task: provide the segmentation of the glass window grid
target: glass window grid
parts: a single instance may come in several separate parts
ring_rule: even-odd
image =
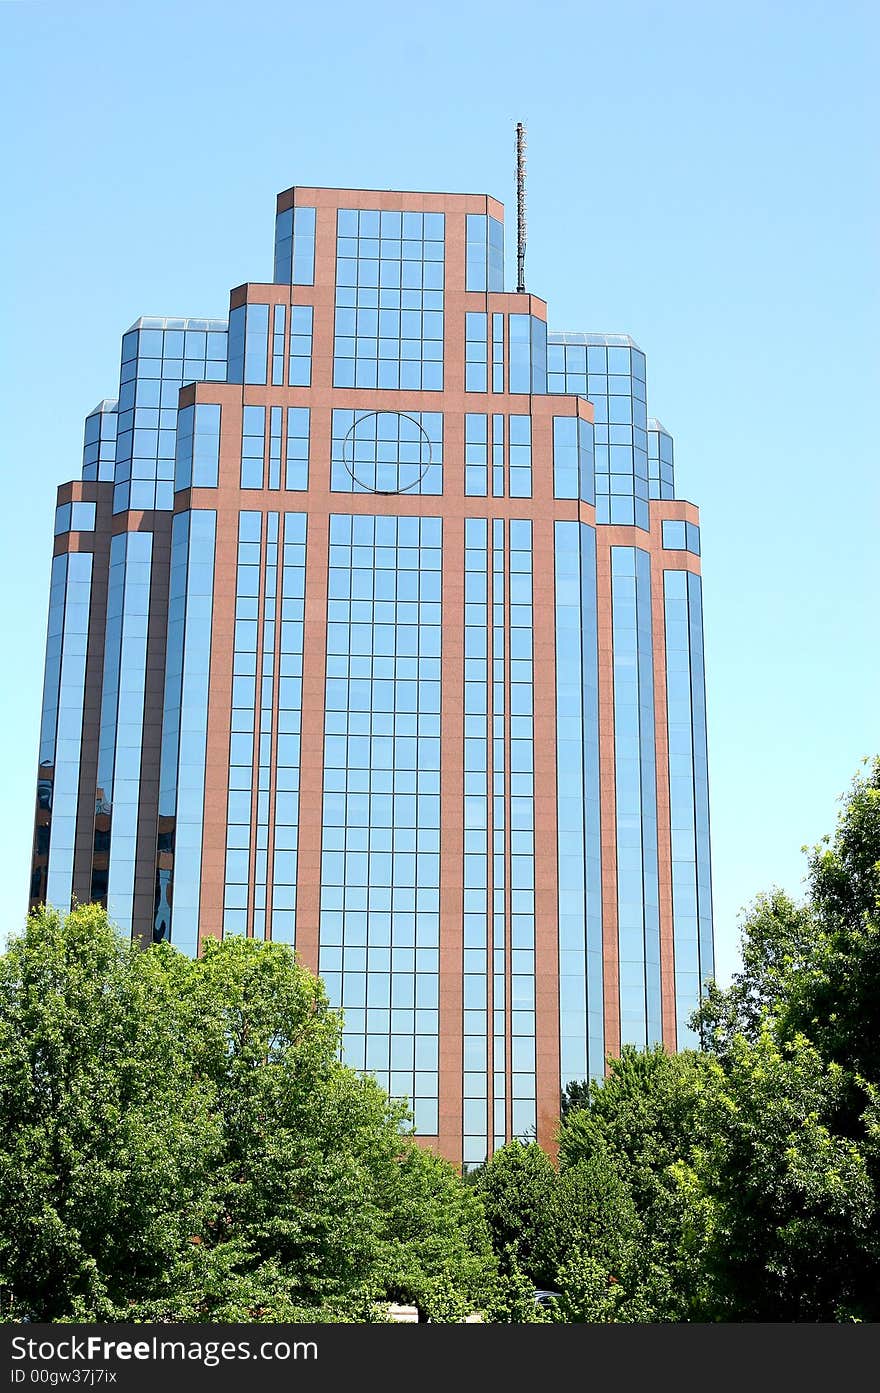
[[[484,413],[465,413],[465,495],[486,497],[488,485],[488,416]]]
[[[209,671],[210,664],[216,513],[210,509],[175,514],[172,526],[169,607],[160,766],[159,829],[156,894],[153,931],[155,940],[171,939],[177,948],[193,957],[198,951]]]
[[[251,385],[265,385],[267,381],[267,367],[269,328],[269,305],[261,303],[248,303],[245,311],[244,383]]]
[[[439,519],[333,515],[330,536],[320,951],[319,966],[334,1004],[341,1004],[345,1014],[344,1052],[348,1064],[374,1073],[382,1085],[411,1098],[419,1133],[436,1134],[438,1119],[439,900],[440,626],[441,523]]]
[[[658,863],[650,553],[639,548],[611,547],[614,698],[616,838],[617,844],[621,1042],[642,1048],[661,1041]]]
[[[465,563],[464,966],[464,1164],[473,1168],[490,1149],[502,1146],[510,1135],[531,1135],[535,1125],[534,994],[534,819],[531,522],[511,520],[506,543],[504,520],[492,519],[491,570],[487,519],[465,520]],[[487,1058],[487,1034],[491,1034],[492,1059]],[[488,938],[491,900],[491,964]]]
[[[94,531],[96,519],[96,503],[87,501],[75,501],[56,506],[54,532],[55,536],[72,531]]]
[[[464,889],[463,952],[464,992],[463,1089],[471,1105],[463,1136],[463,1164],[470,1169],[486,1161],[489,1149],[488,1107],[489,1103],[488,1015],[489,1011],[488,887],[490,883],[488,857],[489,802],[488,751],[489,654],[488,637],[488,528],[487,519],[465,519],[465,580],[464,793]],[[466,435],[479,434],[480,422],[485,443],[486,416],[467,417]],[[502,1060],[502,1107],[504,1077]]]
[[[226,325],[220,320],[145,320],[123,337],[114,476],[113,514],[130,509],[173,510],[178,397],[180,387],[184,382],[226,380]]]
[[[310,412],[308,407],[288,407],[286,413],[286,440],[283,433],[285,418],[283,408],[245,405],[242,418],[241,488],[245,490],[280,489],[303,491],[308,488],[310,428]],[[284,476],[282,484],[282,458],[284,462]]]
[[[40,768],[54,766],[55,742],[57,724],[59,683],[63,644],[63,634],[68,554],[53,556],[51,570],[46,654],[44,672],[44,686],[39,753]]]
[[[252,405],[244,405],[242,416],[242,433],[240,485],[243,490],[255,489],[260,490],[265,487],[266,471],[265,467],[267,411],[266,406]]]
[[[505,416],[500,413],[492,414],[491,475],[489,471],[489,417],[481,413],[467,413],[465,417],[465,496],[487,496],[490,479],[492,496],[526,498],[532,497],[531,436],[531,416],[511,415],[508,419],[509,445],[507,463],[505,459]]]
[[[60,676],[63,645],[64,605],[68,558],[67,554],[54,556],[51,567],[48,616],[40,731],[38,783],[37,791],[38,825],[46,830],[37,830],[36,838],[46,837],[43,854],[48,853],[51,827],[55,756],[55,744],[58,722]],[[32,882],[32,896],[46,899],[46,866],[44,862]],[[34,851],[41,846],[38,840]]]
[[[279,513],[273,510],[265,515],[266,548],[262,576],[262,622],[259,632],[259,645],[261,652],[259,691],[260,695],[260,713],[256,751],[257,795],[254,827],[256,851],[254,860],[252,929],[254,937],[266,937],[267,887],[271,880],[269,868],[269,817],[272,788],[272,750],[275,731],[275,656],[277,620]]]
[[[190,487],[217,487],[219,476],[219,453],[221,422],[221,408],[219,404],[199,403],[179,409],[175,453],[174,486],[175,492]]]
[[[534,316],[523,314],[509,314],[508,319],[508,381],[510,394],[543,394],[547,392],[547,324]]]
[[[672,877],[677,1041],[679,1048],[695,1047],[699,1042],[688,1020],[699,1004],[703,986],[714,973],[704,675],[700,578],[683,571],[664,571],[664,578]]]
[[[350,493],[404,493],[437,496],[443,493],[443,418],[441,413],[349,410],[334,409],[332,417],[331,466],[331,491]]]
[[[503,393],[505,389],[504,376],[504,323],[505,317],[503,313],[493,313],[492,318],[492,389],[494,393]]]
[[[269,333],[270,307],[267,303],[251,302],[230,311],[227,381],[249,385],[265,385],[267,381],[267,365],[269,350]]]
[[[117,401],[105,400],[85,419],[82,471],[81,477],[85,481],[113,481],[115,472],[117,420]]]
[[[308,489],[309,481],[310,409],[306,407],[288,407],[287,412],[286,464],[285,473],[285,488],[289,490],[304,491]]]
[[[702,578],[689,572],[687,582],[691,664],[691,694],[694,735],[694,779],[696,795],[696,823],[701,984],[705,985],[715,975],[711,870],[707,735],[702,594]]]
[[[311,386],[313,327],[313,306],[293,305],[291,309],[289,383],[290,387],[307,387]]]
[[[276,215],[274,282],[280,284],[297,284],[310,285],[314,283],[314,265],[316,222],[316,208],[304,206],[285,210]]]
[[[45,901],[67,912],[72,906],[73,866],[78,802],[87,647],[93,558],[89,551],[56,557],[53,561],[45,686],[40,748],[42,795],[46,798],[46,784],[51,781],[48,797],[49,814]]]
[[[465,387],[467,391],[484,392],[488,391],[488,315],[484,312],[467,312],[465,316]]]
[[[244,367],[247,305],[242,305],[230,310],[228,333],[227,381],[231,383],[244,383]]]
[[[624,336],[573,335],[588,342],[562,342],[559,335],[552,335],[548,347],[548,391],[585,395],[594,405],[596,522],[639,526],[647,530],[650,526],[648,500],[652,495],[649,480],[645,356],[631,343],[611,341]]]
[[[262,703],[263,686],[258,684],[258,654],[263,650],[261,614],[265,615],[266,595],[262,591],[264,560],[264,537],[263,514],[245,509],[239,513],[232,689],[223,928],[224,936],[248,934],[249,911],[255,904],[249,890],[253,880],[251,858],[253,851],[256,877],[267,861],[267,848],[255,849],[252,828],[256,787],[264,754],[271,748],[271,736],[264,742],[257,725],[257,711],[268,704],[271,720],[271,692],[268,703]],[[272,556],[266,543],[266,559]],[[260,878],[265,886],[265,870]],[[258,776],[255,780],[255,755]]]
[[[527,415],[517,415],[511,414],[508,419],[509,425],[508,494],[513,498],[530,498],[532,493],[531,417]]]
[[[558,922],[560,965],[560,1082],[603,1077],[605,1065],[600,826],[598,656],[595,528],[575,522],[555,522],[555,584],[558,874]]]
[[[272,347],[271,380],[273,386],[285,386],[284,366],[286,339],[286,306],[282,304],[276,304],[273,309],[272,318]]]
[[[498,625],[504,621],[504,605],[496,598],[493,604],[494,616],[493,655],[505,654],[509,699],[509,767],[504,791],[509,812],[509,912],[506,924],[496,908],[494,936],[496,1003],[502,983],[502,962],[510,1004],[509,1018],[510,1058],[507,1062],[511,1099],[511,1135],[525,1139],[534,1135],[536,1124],[534,918],[534,754],[533,731],[534,699],[532,577],[532,522],[513,520],[508,523],[507,645]],[[493,792],[496,862],[504,844],[503,810],[496,775]],[[495,580],[504,568],[504,524],[493,520]],[[494,684],[493,717],[497,721],[499,692],[498,671]],[[511,416],[511,446],[517,417]],[[500,886],[493,879],[493,896]],[[496,757],[502,753],[496,739]]]
[[[504,261],[503,238],[503,225],[501,221],[484,214],[466,214],[466,291],[503,291],[503,271]]]
[[[662,523],[662,544],[664,549],[685,551],[700,556],[700,531],[698,526],[687,521],[664,519]]]
[[[657,421],[649,418],[647,432],[648,450],[649,497],[653,499],[674,499],[674,452],[673,439]]]
[[[592,423],[577,417],[553,417],[553,460],[554,498],[579,498],[584,502],[597,503],[594,487],[594,437]]]
[[[269,411],[268,486],[270,490],[278,490],[281,486],[282,432],[282,408],[278,406],[272,406]]]
[[[125,532],[111,538],[104,654],[104,668],[99,738],[96,813],[110,817],[110,841],[107,886],[107,912],[114,922],[124,933],[131,933],[132,921],[143,728],[152,547],[151,532]]]
[[[339,209],[337,217],[336,305],[334,355],[334,386],[439,391],[443,389],[443,304],[445,219],[443,214]]]
[[[284,513],[281,561],[279,659],[277,734],[275,761],[275,783],[266,802],[274,798],[274,824],[272,870],[271,939],[295,945],[295,925],[301,743],[302,664],[303,658],[306,539],[306,513]]]

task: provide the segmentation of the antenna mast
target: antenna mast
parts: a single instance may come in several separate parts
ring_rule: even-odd
[[[521,121],[516,123],[516,176],[517,198],[517,292],[525,293],[526,212],[526,191],[525,180],[526,166],[525,149],[527,144],[525,127]]]

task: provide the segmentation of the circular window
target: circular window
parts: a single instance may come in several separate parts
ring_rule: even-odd
[[[433,459],[432,442],[418,417],[401,412],[379,411],[357,414],[342,441],[342,463],[358,489],[378,494],[396,494],[410,492],[418,488],[431,466]]]

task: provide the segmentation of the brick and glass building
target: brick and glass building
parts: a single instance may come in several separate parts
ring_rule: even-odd
[[[674,495],[672,437],[648,414],[645,356],[627,335],[552,332],[540,297],[504,290],[502,206],[488,196],[293,188],[278,196],[274,279],[233,289],[226,320],[142,318],[123,336],[118,394],[86,417],[82,475],[58,490],[32,876],[32,902],[104,901],[114,922],[141,942],[166,939],[192,955],[206,938],[235,934],[291,943],[345,1010],[346,1059],[413,1103],[418,1131],[454,1160],[473,1166],[511,1135],[551,1136],[563,1084],[603,1073],[605,1057],[625,1044],[691,1044],[688,1022],[713,963],[698,509]]]

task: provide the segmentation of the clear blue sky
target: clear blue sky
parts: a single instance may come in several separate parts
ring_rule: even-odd
[[[55,485],[78,475],[83,415],[117,387],[119,336],[139,314],[225,315],[231,285],[270,279],[274,193],[295,183],[490,192],[512,207],[512,126],[519,117],[529,123],[529,287],[549,301],[553,328],[629,332],[648,354],[649,408],[675,434],[678,492],[702,506],[717,946],[721,977],[735,965],[739,906],[775,882],[797,893],[804,866],[800,848],[832,827],[836,801],[865,755],[880,749],[876,404],[878,383],[877,155],[880,6],[855,0],[717,0],[436,3],[166,3],[0,3],[4,161],[3,507],[0,857],[8,928],[18,926],[26,904]]]

